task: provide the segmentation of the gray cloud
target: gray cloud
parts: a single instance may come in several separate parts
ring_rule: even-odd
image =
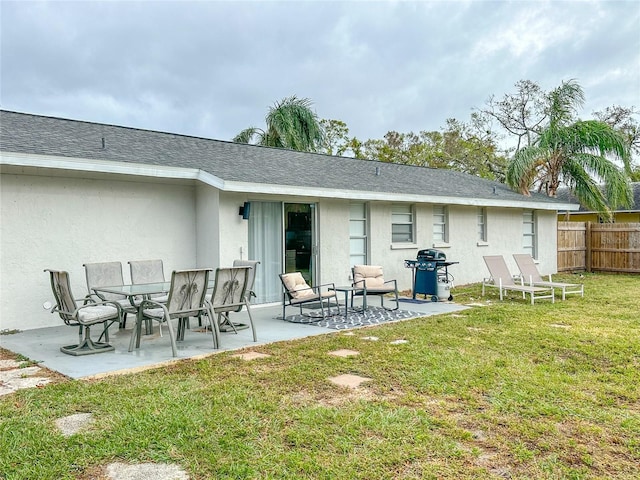
[[[28,1],[2,1],[1,78],[0,102],[6,109],[223,139],[229,139],[248,125],[263,126],[267,107],[292,94],[313,99],[319,117],[344,120],[358,139],[381,138],[389,129],[403,132],[439,129],[450,116],[466,120],[473,107],[481,107],[489,96],[512,91],[515,81],[531,78],[548,90],[573,77],[585,87],[588,103],[583,114],[615,104],[640,106],[640,4],[632,1],[556,2],[319,2],[178,2],[58,1],[40,2]]]

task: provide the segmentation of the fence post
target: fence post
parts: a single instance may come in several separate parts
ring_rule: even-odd
[[[591,221],[587,221],[585,227],[585,241],[586,251],[585,255],[586,271],[590,273],[592,270],[592,253],[591,248],[592,250],[591,237]]]

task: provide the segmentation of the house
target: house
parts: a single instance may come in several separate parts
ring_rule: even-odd
[[[640,182],[632,182],[633,197],[634,203],[630,208],[620,207],[613,211],[613,221],[616,223],[640,223]],[[596,223],[603,222],[598,213],[590,210],[581,205],[578,211],[559,211],[558,221],[592,222]],[[564,202],[579,203],[577,199],[571,193],[567,188],[562,188],[557,190],[557,198]]]
[[[541,271],[556,272],[556,212],[577,207],[539,194],[526,197],[501,184],[458,172],[262,147],[174,134],[6,111],[0,111],[1,235],[0,261],[1,329],[27,329],[43,327],[60,321],[48,313],[52,296],[45,268],[69,270],[75,296],[85,296],[84,262],[121,261],[126,269],[128,260],[163,258],[167,274],[174,269],[230,265],[235,258],[260,260],[255,287],[259,304],[281,301],[278,273],[299,270],[313,283],[349,284],[352,264],[382,264],[386,278],[397,278],[400,289],[411,289],[411,270],[404,267],[404,259],[415,259],[418,249],[436,247],[459,264],[448,268],[458,284],[480,281],[486,273],[482,255],[504,254],[510,262],[512,252],[530,252],[539,260]]]

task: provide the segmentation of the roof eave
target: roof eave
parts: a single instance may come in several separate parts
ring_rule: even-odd
[[[9,152],[0,152],[0,164],[27,167],[122,175],[155,178],[196,180],[224,191],[243,193],[284,195],[323,198],[338,198],[350,200],[428,203],[475,206],[523,208],[554,211],[577,210],[580,205],[527,200],[516,201],[496,195],[495,199],[447,196],[405,194],[399,193],[333,189],[317,187],[313,188],[287,185],[227,181],[200,169],[144,164],[106,160],[100,160]]]

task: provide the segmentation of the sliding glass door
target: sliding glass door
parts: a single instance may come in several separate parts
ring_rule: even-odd
[[[317,262],[316,211],[315,204],[286,203],[276,202],[252,202],[249,223],[249,258],[260,261],[257,271],[254,290],[257,296],[256,303],[268,303],[281,301],[281,284],[277,274],[300,271],[310,285],[315,284],[315,266]]]

